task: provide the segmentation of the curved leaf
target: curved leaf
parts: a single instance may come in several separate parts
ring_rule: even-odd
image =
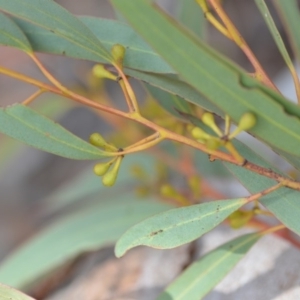
[[[245,112],[253,112],[258,118],[257,124],[249,131],[272,146],[299,157],[300,139],[300,122],[299,118],[291,116],[285,112],[283,107],[274,95],[266,89],[261,89],[259,83],[247,75],[235,65],[231,63],[206,45],[192,37],[189,33],[166,17],[159,9],[148,1],[134,0],[129,2],[121,0],[111,0],[114,5],[125,17],[131,24],[145,39],[170,65],[186,82],[195,88],[237,123]],[[300,110],[295,104],[295,112]]]
[[[88,143],[82,140],[51,120],[39,114],[30,108],[20,104],[15,104],[15,105],[0,109],[0,132],[1,132],[28,145],[39,149],[48,152],[72,159],[87,160],[99,159],[105,157],[112,156],[112,153],[102,151]]]
[[[26,286],[31,284],[39,278],[83,252],[98,249],[104,246],[113,244],[121,235],[126,229],[140,221],[154,214],[168,209],[170,206],[156,202],[152,199],[144,200],[133,200],[135,195],[123,194],[119,197],[108,199],[81,211],[73,216],[55,222],[55,224],[40,232],[40,233],[18,249],[0,265],[0,281],[18,287]]]
[[[258,240],[261,236],[261,233],[252,233],[237,238],[213,250],[197,261],[191,264],[178,278],[174,280],[156,300],[187,300],[185,299],[193,300],[197,300],[201,299],[219,283],[229,272],[244,256],[249,250]]]
[[[27,295],[26,295],[17,290],[5,285],[1,284],[0,285],[0,299],[3,300],[35,300]]]
[[[274,3],[278,13],[282,20],[291,42],[295,54],[300,60],[300,14],[299,10],[298,1],[296,0],[288,0],[290,1],[282,0],[274,0],[273,3]]]
[[[112,60],[110,55],[99,41],[87,27],[74,16],[58,4],[51,0],[32,0],[28,1],[20,0],[12,0],[8,1],[4,0],[0,0],[0,10],[10,14],[18,18],[26,21],[57,37],[56,44],[63,40],[68,42],[73,47],[75,46],[74,51],[80,52],[84,59],[99,60],[109,62]],[[48,39],[43,38],[43,42]]]
[[[17,48],[22,50],[26,52],[32,52],[32,49],[30,44],[23,32],[21,30],[12,20],[2,13],[0,13],[0,45],[9,46]]]
[[[129,229],[118,241],[115,248],[115,253],[117,257],[123,256],[129,249],[140,245],[144,245],[160,249],[167,249],[176,247],[192,241],[198,238],[218,225],[229,215],[247,202],[247,198],[242,198],[238,199],[226,200],[217,201],[173,209],[157,215],[145,220]]]
[[[175,73],[163,59],[152,50],[129,26],[118,21],[91,17],[79,17],[78,19],[91,31],[107,51],[108,53],[114,44],[122,44],[126,49],[126,54],[123,63],[125,67],[151,72],[164,73]],[[36,25],[16,18],[15,21],[22,29],[33,47],[34,51],[53,54],[64,55],[80,59],[87,59],[105,63],[108,61],[100,57],[91,56],[90,54],[75,47],[70,41],[59,36],[54,33]]]
[[[288,188],[281,188],[265,196],[259,201],[267,208],[285,225],[290,229],[300,235],[300,224],[299,220],[300,210],[299,192]],[[228,163],[224,163],[231,173],[252,193],[256,193],[276,184],[277,182],[269,178],[259,175],[241,167],[238,167]],[[246,146],[236,140],[234,144],[241,155],[251,162],[263,167],[273,170],[278,173],[283,174],[251,150]]]

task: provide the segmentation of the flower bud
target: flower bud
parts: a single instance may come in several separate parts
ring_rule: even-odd
[[[209,150],[217,150],[222,144],[222,142],[216,138],[212,138],[208,139],[205,143],[205,144]]]
[[[105,174],[109,169],[112,164],[113,164],[114,160],[113,160],[111,161],[110,161],[106,163],[99,163],[94,166],[94,172],[97,176],[101,176]]]
[[[104,66],[100,64],[98,64],[94,66],[92,70],[93,75],[99,78],[105,78],[110,79],[116,81],[117,81],[118,78],[119,77],[110,72],[111,71],[106,70]]]
[[[125,56],[126,48],[123,46],[119,44],[114,44],[111,50],[111,53],[113,57],[115,63],[121,68],[123,68],[123,61]]]
[[[252,128],[256,123],[256,118],[254,114],[249,112],[244,114],[243,114],[239,122],[238,127],[240,130],[241,131],[246,131]]]
[[[98,133],[94,133],[90,136],[89,140],[91,144],[97,147],[99,147],[105,150],[106,151],[108,151],[115,152],[119,150],[114,146],[110,144],[107,143],[102,136]]]
[[[213,130],[218,136],[222,136],[223,135],[221,131],[217,125],[216,125],[214,116],[213,114],[209,112],[205,112],[202,116],[201,121],[202,119],[202,122]]]
[[[254,114],[250,112],[243,114],[236,129],[229,135],[229,139],[231,139],[237,136],[240,132],[249,130],[250,129],[255,126],[256,122],[256,118]]]
[[[249,211],[237,210],[228,217],[229,223],[232,228],[237,229],[241,228],[249,222],[253,216],[253,212],[251,211]]]
[[[160,194],[165,197],[172,198],[176,197],[178,194],[176,190],[170,185],[169,184],[165,184],[161,186],[160,190]]]
[[[102,178],[102,182],[104,186],[110,187],[114,185],[116,181],[120,167],[123,157],[124,156],[118,156],[116,160],[116,162],[113,166],[111,170],[110,169],[107,173],[106,172]]]
[[[202,140],[206,140],[210,138],[211,136],[204,131],[200,128],[198,127],[194,127],[191,131],[191,135],[196,139]]]
[[[98,133],[94,133],[91,135],[90,136],[89,140],[92,145],[99,147],[101,147],[101,148],[105,146],[106,142],[102,136]]]

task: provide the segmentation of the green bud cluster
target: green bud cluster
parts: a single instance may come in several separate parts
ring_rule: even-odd
[[[104,186],[110,187],[114,185],[116,181],[120,167],[123,157],[124,156],[119,156],[115,158],[114,157],[111,161],[104,163],[99,163],[94,166],[94,173],[98,176],[103,176],[102,178],[102,182]]]
[[[237,210],[228,217],[229,223],[232,228],[237,229],[238,229],[246,225],[252,218],[254,214],[253,211],[251,211]]]

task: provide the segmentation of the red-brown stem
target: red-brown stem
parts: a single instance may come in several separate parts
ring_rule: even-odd
[[[225,12],[222,7],[222,6],[218,0],[209,0],[209,1],[222,21],[223,22],[235,43],[238,45],[248,58],[255,70],[258,78],[261,81],[266,85],[271,88],[277,91],[279,90],[277,88],[265,72],[256,57],[239,32]]]
[[[147,127],[159,132],[163,138],[179,142],[204,152],[211,156],[211,160],[218,159],[227,162],[242,166],[251,171],[272,179],[279,182],[284,183],[284,186],[300,191],[300,182],[295,181],[284,177],[268,169],[259,166],[250,162],[246,162],[243,164],[239,162],[231,155],[218,150],[210,150],[204,145],[196,141],[168,130],[146,119],[135,113],[127,113],[95,102],[83,96],[77,94],[69,90],[65,93],[57,88],[44,83],[14,71],[1,67],[0,68],[0,73],[4,74],[36,86],[40,88],[71,99],[77,102],[90,107],[118,116],[135,121]],[[123,154],[136,152],[133,150],[123,153]]]

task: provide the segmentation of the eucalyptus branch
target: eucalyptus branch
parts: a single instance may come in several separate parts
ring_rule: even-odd
[[[38,97],[45,92],[47,91],[43,89],[40,89],[38,90],[22,102],[23,105],[28,105],[32,102]]]
[[[69,90],[63,91],[55,87],[49,85],[27,76],[5,68],[0,67],[0,73],[4,74],[36,86],[42,89],[68,98],[72,100],[95,109],[99,110],[137,122],[159,133],[159,138],[153,141],[148,142],[146,145],[141,145],[120,153],[117,153],[118,155],[132,153],[140,151],[150,147],[158,143],[164,139],[166,139],[182,143],[196,149],[208,154],[212,161],[216,159],[226,162],[241,166],[251,171],[272,179],[280,183],[289,188],[300,191],[300,182],[287,178],[271,170],[246,161],[237,160],[236,157],[219,150],[210,150],[207,146],[185,136],[176,133],[162,127],[143,117],[136,111],[128,113],[100,104]]]

